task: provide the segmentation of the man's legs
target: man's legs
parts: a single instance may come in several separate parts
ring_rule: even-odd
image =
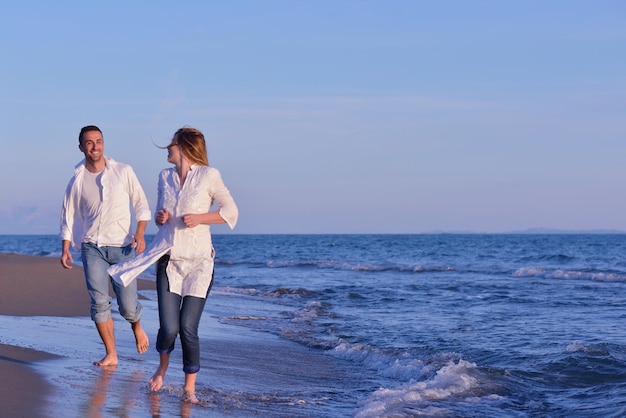
[[[115,292],[120,313],[131,325],[135,337],[138,354],[146,352],[149,346],[149,339],[142,327],[140,322],[142,310],[142,305],[138,302],[137,285],[136,279],[126,286],[124,286],[111,279],[112,286]],[[135,253],[130,245],[125,247],[107,247],[107,260],[111,265],[123,262],[132,258]]]
[[[102,367],[107,366],[112,366],[117,365],[118,361],[115,342],[114,331],[114,323],[112,318],[107,321],[100,323],[96,323],[96,327],[101,338],[105,346],[106,353],[104,358],[98,361],[94,361],[94,364]]]
[[[113,321],[111,313],[111,302],[109,294],[109,276],[107,272],[109,264],[106,260],[105,254],[102,249],[93,244],[83,243],[81,250],[81,254],[84,270],[87,289],[91,300],[91,318],[95,323],[99,334],[104,344],[106,352],[104,358],[93,363],[99,366],[109,366],[116,365],[118,361],[115,342]]]

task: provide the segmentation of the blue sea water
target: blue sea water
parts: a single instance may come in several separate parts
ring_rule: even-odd
[[[210,381],[199,380],[199,396],[207,400],[208,416],[234,416],[404,417],[417,416],[458,417],[626,417],[626,234],[564,234],[528,235],[524,234],[342,235],[219,235],[213,236],[217,260],[214,287],[206,307],[204,329],[212,329],[201,336]],[[0,236],[0,252],[58,257],[60,245],[56,236]],[[9,332],[2,342],[49,350],[60,348]],[[220,342],[229,346],[218,366],[210,362]],[[254,363],[263,363],[266,369],[247,375]],[[149,412],[131,408],[130,416],[150,416]],[[147,302],[149,315],[156,317],[155,302]],[[229,335],[237,334],[237,344],[228,345]],[[38,318],[36,327],[46,327],[47,321]],[[180,416],[207,416],[204,411]],[[7,328],[9,323],[0,321],[0,327]]]

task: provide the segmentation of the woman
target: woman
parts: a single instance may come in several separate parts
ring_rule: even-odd
[[[204,306],[212,284],[214,263],[214,253],[209,225],[227,223],[232,230],[238,219],[238,209],[218,170],[209,166],[204,136],[199,130],[184,126],[176,132],[168,146],[168,161],[175,166],[162,171],[159,176],[157,209],[155,220],[159,230],[149,248],[143,254],[124,264],[114,266],[108,271],[113,278],[127,284],[158,259],[157,266],[157,290],[160,328],[157,337],[156,347],[160,355],[160,365],[149,381],[150,390],[157,391],[161,389],[177,336],[180,335],[183,355],[183,369],[185,376],[183,400],[196,403],[195,386],[197,374],[200,369],[200,358],[198,326]],[[218,205],[218,210],[209,211],[213,203]]]

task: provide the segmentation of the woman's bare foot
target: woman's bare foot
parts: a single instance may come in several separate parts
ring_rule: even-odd
[[[183,400],[184,402],[188,402],[196,404],[200,402],[199,401],[196,396],[194,392],[191,392],[185,391],[183,395]]]
[[[149,381],[149,386],[151,391],[159,391],[163,385],[165,375],[167,371],[169,364],[170,353],[160,353],[160,357],[159,366]]]
[[[185,381],[183,389],[184,392],[183,397],[183,402],[196,404],[200,402],[195,395],[195,389],[196,383],[197,373],[185,373]]]
[[[99,367],[116,366],[118,363],[118,358],[116,354],[108,354],[99,361],[94,361],[93,364],[99,366]]]
[[[149,386],[151,391],[158,391],[162,388],[164,380],[165,375],[168,367],[169,355],[161,355],[161,361],[159,366],[149,381]]]
[[[147,352],[149,345],[149,339],[147,335],[141,326],[140,322],[138,321],[131,324],[135,336],[136,342],[137,352],[141,354]]]
[[[158,370],[150,379],[149,382],[149,386],[150,390],[156,392],[160,390],[162,388],[164,380],[164,374],[160,374]]]

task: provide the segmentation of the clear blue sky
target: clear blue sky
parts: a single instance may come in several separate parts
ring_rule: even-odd
[[[61,198],[74,166],[82,157],[76,141],[81,126],[94,123],[103,130],[107,155],[132,165],[154,207],[158,172],[167,165],[165,152],[152,144],[166,145],[177,128],[187,124],[205,132],[211,164],[219,169],[240,207],[239,233],[415,233],[439,231],[503,232],[537,227],[581,230],[626,228],[626,1],[557,0],[501,1],[340,0],[131,1],[22,1],[4,4],[0,16],[0,137],[1,141],[0,234],[57,234]]]

